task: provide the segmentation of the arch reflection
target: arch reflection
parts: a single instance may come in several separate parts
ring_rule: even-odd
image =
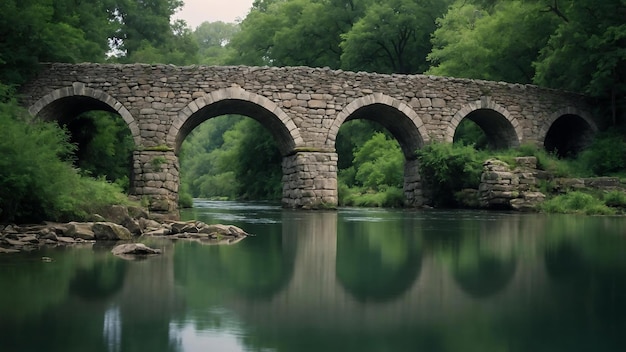
[[[421,242],[409,232],[405,232],[400,228],[395,228],[384,222],[360,223],[348,223],[343,224],[339,229],[337,237],[336,273],[339,284],[357,300],[363,302],[370,301],[381,302],[390,301],[407,291],[417,279],[421,270],[422,255]]]

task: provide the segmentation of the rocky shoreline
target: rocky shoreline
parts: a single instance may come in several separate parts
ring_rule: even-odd
[[[104,215],[93,215],[94,221],[84,222],[51,223],[20,225],[13,224],[7,225],[0,225],[0,253],[13,253],[36,250],[44,246],[64,246],[102,241],[121,241],[127,243],[132,243],[143,237],[161,237],[175,240],[180,239],[193,240],[205,244],[234,244],[251,235],[236,226],[217,224],[209,224],[199,221],[178,221],[166,220],[158,221],[150,217],[146,211],[140,208],[119,206],[111,206]]]

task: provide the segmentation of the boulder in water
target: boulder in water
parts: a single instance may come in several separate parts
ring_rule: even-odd
[[[114,255],[118,256],[124,259],[135,260],[133,259],[143,258],[147,256],[161,254],[161,250],[148,247],[141,243],[126,243],[114,247],[111,251]]]

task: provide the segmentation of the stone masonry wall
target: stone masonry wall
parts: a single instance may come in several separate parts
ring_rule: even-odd
[[[299,152],[290,156],[284,157],[282,164],[283,172],[283,195],[282,202],[285,207],[292,208],[302,208],[306,209],[332,207],[336,206],[338,202],[337,195],[337,153],[309,152]]]
[[[141,197],[145,197],[149,204],[148,208],[153,211],[163,213],[173,213],[177,208],[179,184],[179,166],[178,157],[171,151],[135,151],[133,154],[133,168],[132,193]]]
[[[488,208],[498,208],[522,210],[532,210],[539,203],[545,199],[545,195],[536,190],[537,181],[535,174],[537,159],[534,157],[520,157],[515,159],[516,164],[513,168],[506,163],[496,159],[488,159],[483,165],[484,170],[481,177],[481,182],[479,186],[479,203],[481,207]]]
[[[403,115],[418,115],[423,139],[445,141],[452,138],[456,126],[462,118],[458,113],[464,114],[480,108],[494,109],[504,113],[519,133],[519,139],[525,142],[541,141],[558,111],[578,111],[587,112],[591,110],[583,97],[575,94],[528,85],[419,75],[389,75],[303,67],[236,67],[152,65],[68,64],[50,64],[45,66],[36,79],[25,85],[22,92],[24,106],[37,107],[38,100],[58,89],[69,87],[78,82],[102,95],[108,95],[125,108],[137,123],[141,144],[146,147],[164,145],[172,125],[184,109],[198,110],[198,100],[216,91],[232,87],[239,87],[251,96],[243,97],[258,105],[260,97],[270,101],[293,121],[302,136],[304,146],[334,149],[335,131],[350,114],[341,114],[351,103],[356,102],[352,109],[374,104],[388,105],[401,111]],[[409,142],[398,138],[401,144]]]

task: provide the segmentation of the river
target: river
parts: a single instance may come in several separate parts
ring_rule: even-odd
[[[597,217],[470,211],[360,209],[351,208],[334,211],[292,211],[264,203],[215,202],[196,200],[196,208],[181,212],[182,218],[237,225],[256,235],[231,246],[207,246],[196,242],[143,239],[144,243],[161,248],[165,254],[140,261],[127,262],[110,254],[111,244],[44,249],[40,251],[0,256],[0,351],[109,351],[360,351],[569,351],[625,351],[626,343],[626,217]],[[53,262],[42,262],[41,256],[53,257]]]

